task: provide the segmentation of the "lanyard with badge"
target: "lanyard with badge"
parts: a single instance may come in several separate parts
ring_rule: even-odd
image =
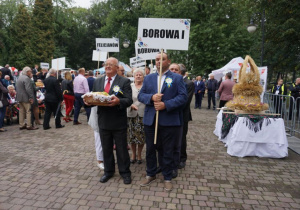
[[[275,95],[278,95],[279,93],[280,86],[276,86],[277,90],[276,89]]]

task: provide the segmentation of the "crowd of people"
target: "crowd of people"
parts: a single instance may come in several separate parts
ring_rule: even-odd
[[[193,81],[189,80],[187,70],[184,64],[171,63],[171,59],[168,54],[163,53],[161,61],[161,54],[156,54],[156,66],[162,66],[162,77],[156,72],[151,74],[149,68],[135,68],[125,76],[125,71],[116,58],[111,57],[107,59],[104,65],[106,74],[95,76],[93,71],[86,72],[85,68],[80,68],[77,73],[68,71],[63,76],[55,69],[46,70],[46,69],[39,70],[37,65],[32,69],[28,67],[24,67],[20,74],[10,70],[8,65],[1,69],[0,74],[1,78],[0,87],[0,132],[7,131],[3,127],[4,119],[7,108],[10,104],[18,103],[19,115],[19,129],[36,130],[42,125],[44,130],[51,129],[50,122],[54,115],[56,129],[64,128],[61,118],[67,123],[72,121],[74,126],[80,126],[79,116],[83,106],[85,110],[88,123],[94,131],[95,147],[98,167],[105,172],[100,179],[101,184],[107,182],[115,174],[115,161],[114,150],[116,150],[117,165],[124,184],[132,183],[130,164],[142,164],[143,149],[146,144],[146,177],[139,186],[148,186],[155,180],[158,173],[162,173],[164,180],[164,187],[167,192],[173,189],[172,180],[178,176],[178,170],[186,167],[187,155],[187,141],[188,125],[192,118],[190,106],[193,97],[195,94],[195,109],[200,109],[206,92],[208,101],[208,109],[216,110],[216,95],[220,96],[220,108],[225,106],[226,102],[233,99],[232,90],[235,84],[230,73],[225,74],[225,80],[220,82],[214,79],[214,75],[210,74],[207,81],[198,75]],[[113,96],[106,106],[94,106],[86,102],[82,96],[90,91],[97,92],[105,92]],[[276,95],[287,94],[287,90],[280,79],[277,85],[273,87],[272,92]],[[291,87],[291,94],[297,98],[300,92],[300,77]],[[42,103],[45,108],[43,124],[40,121],[40,107]],[[65,105],[65,116],[63,116],[61,109],[62,101]],[[130,144],[131,156],[129,154],[129,146]],[[74,112],[74,119],[70,118]]]

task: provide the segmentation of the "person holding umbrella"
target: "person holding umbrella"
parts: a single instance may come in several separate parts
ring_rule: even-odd
[[[44,130],[47,130],[51,128],[49,125],[51,114],[54,113],[55,115],[55,122],[56,128],[63,128],[64,126],[65,125],[61,125],[61,118],[60,120],[61,114],[60,109],[60,105],[63,100],[62,92],[61,91],[59,82],[56,77],[56,75],[57,71],[54,69],[50,69],[48,73],[48,77],[44,80],[45,90],[46,90],[45,99],[45,104],[46,108],[45,113],[43,126]]]

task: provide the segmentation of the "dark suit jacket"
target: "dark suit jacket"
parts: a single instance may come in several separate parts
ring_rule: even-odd
[[[163,82],[161,93],[164,94],[161,100],[165,103],[166,109],[159,112],[159,117],[158,124],[162,126],[181,126],[183,121],[182,116],[182,110],[185,105],[187,101],[187,93],[184,82],[182,76],[168,71],[166,74],[166,78]],[[160,76],[156,73],[154,73],[146,76],[142,87],[138,96],[138,100],[146,105],[145,109],[144,120],[143,118],[144,125],[150,126],[153,125],[156,113],[153,101],[151,101],[152,96],[158,92],[157,87],[157,77]],[[167,78],[169,78],[172,80],[172,84],[168,88],[166,81]]]
[[[195,94],[197,94],[199,90],[202,92],[206,91],[205,90],[205,83],[203,81],[199,81],[199,84],[197,85],[198,80],[197,82],[196,80],[194,84],[195,88],[194,87],[195,91]]]
[[[183,122],[187,122],[192,120],[191,110],[190,108],[190,104],[192,100],[194,94],[195,88],[195,86],[193,82],[186,77],[185,76],[184,81],[186,84],[188,96],[188,99],[186,104],[183,110]]]
[[[44,80],[44,84],[46,92],[45,97],[45,102],[48,102],[57,103],[63,100],[62,93],[59,82],[56,77],[50,76]]]
[[[88,77],[87,79],[89,88],[89,91],[92,91],[93,89],[93,84],[95,80],[96,79],[92,77]]]
[[[5,76],[8,75],[10,76],[10,80],[13,80],[13,76],[12,75],[10,69],[9,69],[5,67],[0,70],[2,72],[2,76],[1,79],[4,79]]]
[[[133,103],[132,98],[132,94],[131,83],[129,79],[116,75],[112,85],[109,92],[110,95],[115,94],[120,100],[120,105],[112,107],[102,106],[98,106],[98,123],[100,129],[111,130],[119,130],[127,128],[127,108]],[[104,92],[105,76],[101,77],[102,78],[97,78],[94,82],[93,88],[93,92]],[[113,93],[113,88],[119,85],[121,92],[117,93]]]

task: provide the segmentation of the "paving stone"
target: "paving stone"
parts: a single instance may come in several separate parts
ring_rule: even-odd
[[[217,112],[205,109],[197,110],[192,109],[193,120],[189,124],[187,147],[188,157],[185,168],[179,170],[179,176],[172,181],[174,189],[170,192],[164,192],[163,177],[160,173],[156,181],[147,187],[140,187],[139,185],[146,175],[145,169],[146,165],[145,161],[140,165],[136,164],[131,164],[132,178],[132,185],[124,185],[117,168],[114,177],[106,183],[102,184],[98,181],[103,174],[96,165],[93,131],[87,124],[85,115],[80,114],[80,121],[84,123],[79,126],[74,126],[70,123],[66,123],[66,127],[62,129],[54,129],[54,122],[51,118],[52,129],[45,131],[41,129],[33,132],[29,131],[20,131],[17,124],[6,126],[7,132],[1,134],[0,149],[0,209],[80,209],[84,210],[103,209],[300,209],[300,156],[291,151],[286,159],[275,159],[251,157],[243,158],[231,157],[222,143],[213,134]],[[207,98],[203,99],[203,107],[207,107]],[[141,157],[145,160],[145,149]]]

